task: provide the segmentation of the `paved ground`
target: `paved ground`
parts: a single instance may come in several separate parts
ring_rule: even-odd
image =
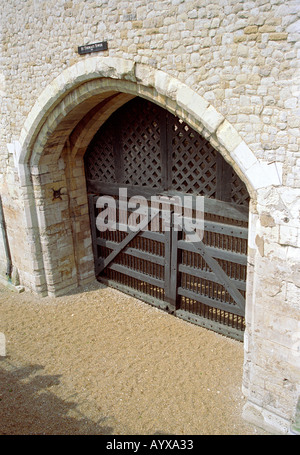
[[[78,434],[151,435],[156,434],[189,435],[249,435],[266,434],[241,419],[244,400],[241,392],[243,361],[243,344],[186,322],[112,289],[107,288],[96,282],[71,294],[58,298],[40,298],[26,292],[19,294],[0,286],[0,330],[6,337],[7,356],[0,358],[0,434]]]

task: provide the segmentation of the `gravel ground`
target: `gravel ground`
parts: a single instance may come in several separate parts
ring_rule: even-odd
[[[95,282],[63,297],[55,298],[42,298],[27,292],[18,294],[0,285],[0,332],[5,333],[7,357],[0,357],[0,434],[41,434],[158,435],[260,435],[267,434],[242,420],[242,409],[245,401],[241,390],[243,363],[243,344],[179,319],[129,296]]]

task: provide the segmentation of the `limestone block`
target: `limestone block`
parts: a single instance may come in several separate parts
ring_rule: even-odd
[[[135,67],[135,75],[137,82],[141,82],[144,85],[150,87],[154,87],[155,85],[155,74],[156,72],[154,68],[150,68],[146,65],[141,64],[137,63]]]
[[[249,34],[256,33],[258,31],[258,27],[255,25],[251,25],[253,26],[249,26],[245,27],[244,32],[245,34]]]
[[[279,228],[279,240],[280,244],[285,245],[294,246],[298,246],[298,243],[299,229],[296,227],[285,225],[281,225]]]
[[[201,122],[202,117],[206,109],[208,108],[209,104],[205,99],[193,91],[193,90],[186,86],[181,86],[177,92],[176,99],[178,105],[185,110],[193,115],[197,120]]]
[[[136,80],[135,73],[135,66],[134,61],[116,57],[95,57],[98,61],[97,67],[101,73],[101,77],[110,77],[118,79],[122,79],[134,81]]]
[[[238,44],[237,50],[237,54],[238,56],[246,58],[248,56],[249,50],[248,46],[246,46],[242,44]]]
[[[172,99],[176,99],[176,94],[183,84],[181,83],[164,72],[159,70],[158,69],[155,73],[155,87],[158,92],[159,93]]]
[[[179,106],[183,108],[184,109],[188,110],[189,107],[194,97],[197,98],[196,103],[194,103],[194,106],[198,105],[198,109],[202,112],[208,107],[209,103],[203,98],[197,94],[190,88],[187,86],[181,86],[177,93],[176,100]]]
[[[288,37],[288,33],[270,33],[269,38],[269,39],[273,41],[277,41],[286,40]]]
[[[239,165],[240,169],[244,172],[252,166],[258,161],[253,153],[245,143],[243,140],[236,148],[232,151],[231,156],[238,165]]]
[[[224,120],[224,121],[218,128],[216,132],[217,137],[220,142],[230,153],[234,151],[238,145],[242,142],[242,139],[238,133],[230,123],[226,120]]]
[[[300,189],[296,188],[284,188],[280,193],[280,197],[283,203],[284,203],[288,210],[289,218],[289,225],[297,226],[299,225],[300,213]]]
[[[217,111],[213,106],[209,106],[203,113],[200,117],[200,121],[204,126],[210,133],[214,133],[222,122],[224,121],[224,119],[223,115],[218,112]]]
[[[270,164],[265,162],[261,162],[257,161],[246,171],[246,176],[249,181],[255,190],[266,187],[273,185],[277,186],[282,184],[282,163],[274,162]]]

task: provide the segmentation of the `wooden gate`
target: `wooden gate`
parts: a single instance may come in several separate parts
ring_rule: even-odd
[[[156,105],[139,98],[135,98],[117,111],[100,129],[92,141],[85,156],[85,164],[96,275],[99,280],[187,320],[240,340],[243,338],[247,263],[248,207],[249,196],[244,184],[216,150],[207,141],[184,122]],[[203,197],[204,222],[202,239],[191,241],[185,226],[185,220],[195,222],[199,215],[191,208],[187,214],[182,212],[182,229],[178,229],[177,220],[178,204],[186,195]],[[113,229],[97,228],[97,220],[108,220],[110,213],[115,222]]]

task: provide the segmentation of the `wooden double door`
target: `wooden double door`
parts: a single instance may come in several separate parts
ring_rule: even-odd
[[[85,165],[96,276],[100,281],[185,319],[231,337],[243,340],[244,325],[247,261],[248,213],[249,196],[245,186],[234,171],[208,141],[183,121],[153,103],[137,97],[116,111],[99,130],[93,139],[85,155]]]

